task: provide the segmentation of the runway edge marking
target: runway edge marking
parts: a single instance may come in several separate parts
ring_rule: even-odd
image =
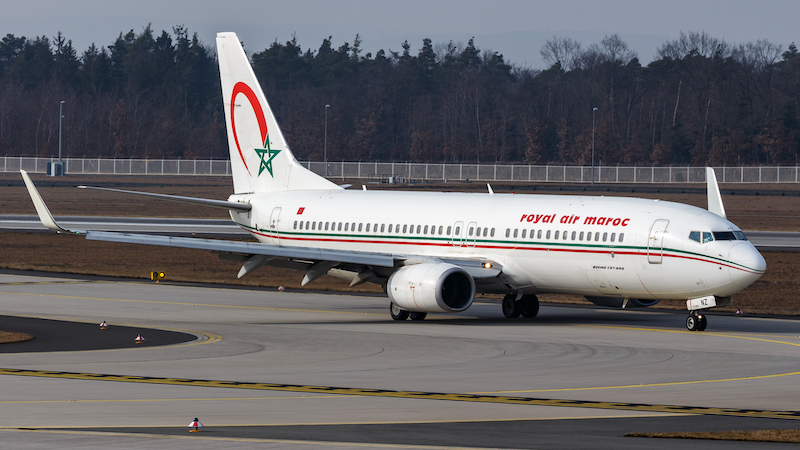
[[[650,404],[619,402],[609,402],[574,400],[468,394],[350,388],[323,386],[302,385],[175,378],[51,371],[5,368],[0,368],[0,375],[9,375],[66,379],[122,382],[221,388],[226,388],[308,393],[321,393],[341,395],[382,397],[504,404],[587,408],[706,415],[785,419],[800,420],[800,411],[778,411]]]

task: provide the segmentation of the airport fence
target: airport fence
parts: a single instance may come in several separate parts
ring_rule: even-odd
[[[461,181],[489,182],[644,183],[705,183],[705,168],[686,166],[595,166],[593,171],[591,166],[555,164],[540,165],[494,163],[483,164],[467,163],[349,162],[327,162],[327,177],[333,179],[355,179],[370,182],[399,184],[410,183]],[[126,175],[164,175],[225,176],[231,173],[230,160],[195,159],[187,160],[163,159],[145,159],[63,158],[64,172],[69,174]],[[722,183],[799,183],[800,166],[732,166],[714,167],[718,181]],[[1,165],[3,172],[17,172],[21,169],[34,173],[47,173],[48,163],[57,162],[57,158],[23,157],[4,156]],[[302,161],[303,166],[320,175],[325,175],[325,163],[318,161]]]

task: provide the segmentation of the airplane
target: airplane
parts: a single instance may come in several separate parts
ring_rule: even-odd
[[[235,33],[219,33],[216,38],[234,192],[226,201],[84,186],[80,187],[226,209],[234,222],[258,241],[247,242],[85,230],[67,230],[55,221],[25,170],[21,172],[42,224],[60,233],[80,233],[93,240],[212,250],[224,258],[242,262],[239,278],[266,264],[304,271],[303,287],[326,274],[349,280],[352,287],[366,282],[382,285],[389,298],[390,314],[394,320],[423,320],[428,313],[457,313],[469,309],[477,293],[503,293],[502,312],[506,318],[535,317],[539,310],[538,293],[579,294],[597,305],[619,307],[649,307],[663,300],[685,300],[689,311],[685,326],[692,331],[704,331],[707,325],[706,309],[731,304],[733,294],[755,282],[766,270],[766,261],[736,225],[728,221],[713,169],[707,168],[708,209],[654,199],[591,196],[494,193],[488,184],[486,193],[418,192],[345,189],[303,167],[294,157],[278,125],[239,40]]]

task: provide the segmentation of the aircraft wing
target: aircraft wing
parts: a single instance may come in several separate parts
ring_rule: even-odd
[[[358,268],[382,268],[390,273],[397,267],[425,262],[444,262],[460,266],[476,279],[496,277],[502,270],[499,264],[483,260],[452,258],[443,259],[410,255],[396,255],[386,253],[315,248],[279,246],[256,242],[193,238],[149,234],[67,229],[56,222],[27,173],[20,170],[41,222],[49,229],[62,233],[83,234],[90,240],[208,250],[219,254],[226,259],[238,260],[244,263],[239,278],[264,264],[280,265],[284,262],[289,264],[294,268],[308,268],[310,273],[318,272],[322,274],[335,266],[358,270],[364,270]],[[251,205],[224,201],[101,188],[93,188],[108,191],[192,204],[244,211],[249,210]]]
[[[86,239],[91,240],[185,248],[208,250],[221,253],[233,253],[247,255],[261,255],[285,259],[311,261],[334,261],[338,263],[360,264],[372,266],[389,267],[394,267],[395,257],[390,254],[370,252],[360,252],[314,248],[286,247],[254,242],[180,237],[157,235],[126,233],[101,231],[86,231]]]

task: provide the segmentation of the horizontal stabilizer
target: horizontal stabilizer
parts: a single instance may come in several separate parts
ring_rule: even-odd
[[[246,212],[251,210],[251,205],[247,203],[239,203],[222,200],[208,199],[162,194],[123,190],[97,187],[87,186],[78,186],[78,188],[99,190],[118,193],[147,197],[155,199],[175,202],[219,208],[229,210],[241,211]]]

